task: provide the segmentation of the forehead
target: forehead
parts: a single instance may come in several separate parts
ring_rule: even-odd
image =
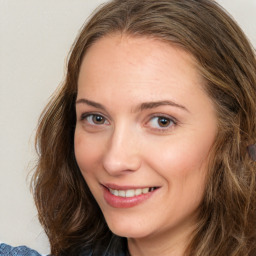
[[[86,53],[81,64],[78,85],[84,84],[84,78],[92,80],[91,79],[94,75],[94,79],[101,78],[105,74],[109,74],[104,78],[106,79],[114,73],[114,77],[117,78],[117,74],[123,74],[123,78],[126,78],[130,75],[138,78],[138,83],[142,78],[146,81],[148,77],[152,81],[158,82],[161,77],[168,75],[174,79],[179,74],[175,74],[175,70],[179,70],[185,76],[179,77],[180,81],[188,75],[191,80],[197,80],[197,83],[203,84],[203,79],[199,74],[197,68],[197,63],[193,56],[177,46],[172,45],[172,44],[148,37],[132,37],[127,35],[113,34],[100,39],[93,44]]]
[[[108,104],[113,104],[113,101],[121,97],[125,103],[127,101],[131,104],[136,101],[145,101],[172,100],[183,105],[185,101],[189,108],[195,100],[203,103],[211,100],[205,92],[204,87],[204,81],[198,70],[196,61],[192,55],[180,47],[156,39],[145,37],[134,37],[118,34],[114,34],[100,39],[91,46],[85,55],[81,65],[78,81],[78,97],[86,97],[98,101],[102,101]]]
[[[176,45],[176,44],[151,37],[141,36],[134,36],[123,34],[114,33],[114,34],[107,35],[99,39],[89,47],[83,59],[82,64],[86,61],[90,60],[91,61],[98,57],[104,57],[101,61],[107,60],[108,64],[117,61],[116,57],[127,59],[127,61],[132,61],[136,64],[144,64],[153,57],[157,61],[163,62],[170,57],[170,53],[174,59],[179,55],[178,57],[191,66],[191,68],[196,68],[198,64],[195,58],[187,51],[180,46]]]

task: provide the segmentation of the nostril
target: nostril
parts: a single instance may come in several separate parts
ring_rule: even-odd
[[[122,153],[117,154],[113,154],[110,152],[106,154],[103,160],[103,166],[105,170],[111,174],[117,174],[134,172],[140,168],[141,164],[140,158],[135,156],[129,156],[128,154]]]
[[[139,169],[141,164],[141,160],[138,153],[138,144],[134,140],[133,136],[129,136],[131,135],[128,128],[126,123],[124,124],[120,124],[116,126],[115,130],[109,140],[103,156],[103,165],[105,170],[111,174],[115,175],[133,172]]]

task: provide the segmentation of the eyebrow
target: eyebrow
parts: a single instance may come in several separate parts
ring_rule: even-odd
[[[168,105],[170,106],[179,108],[188,112],[189,112],[187,108],[185,106],[181,105],[169,100],[163,100],[165,101],[148,102],[143,103],[138,106],[135,110],[136,111],[142,111],[146,109],[150,109],[155,108],[161,106]]]
[[[96,108],[98,108],[106,111],[105,107],[101,104],[99,103],[97,103],[93,101],[86,99],[83,98],[78,100],[77,99],[76,104],[82,104],[80,103],[95,107]]]
[[[190,111],[184,106],[169,100],[164,100],[164,101],[146,102],[141,104],[135,108],[133,112],[142,111],[148,109],[152,109],[161,106],[169,105],[170,106],[179,108],[188,112]],[[83,98],[76,101],[76,104],[84,104],[98,108],[103,110],[106,111],[106,109],[102,104]]]

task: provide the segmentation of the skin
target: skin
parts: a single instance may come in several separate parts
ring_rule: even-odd
[[[77,116],[77,121],[75,133],[75,152],[77,161],[83,176],[102,211],[109,227],[113,233],[128,238],[128,246],[132,256],[152,255],[183,255],[196,222],[197,213],[204,194],[209,154],[217,132],[217,120],[213,103],[203,90],[203,81],[198,72],[193,58],[190,54],[179,48],[160,41],[144,37],[135,38],[124,35],[115,34],[98,40],[87,52],[82,62],[78,82],[78,92],[76,108]],[[103,184],[114,184],[119,186],[158,187],[148,199],[135,206],[127,208],[118,208],[110,206],[103,197]],[[163,104],[142,104],[150,102],[166,102]]]

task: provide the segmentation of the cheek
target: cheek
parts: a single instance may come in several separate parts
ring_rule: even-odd
[[[197,149],[192,151],[193,152],[189,152],[184,148],[183,148],[178,151],[174,150],[171,152],[171,148],[169,152],[165,152],[162,156],[162,161],[164,164],[166,169],[168,168],[174,176],[180,177],[184,177],[201,173],[202,171],[206,171],[208,155],[206,152],[201,152],[201,151]],[[167,167],[170,166],[170,168]]]
[[[173,206],[179,214],[183,214],[187,213],[190,214],[196,210],[199,206],[203,199],[205,189],[206,179],[208,168],[208,161],[207,152],[202,151],[198,149],[188,153],[184,147],[177,152],[168,154],[168,152],[162,155],[162,160],[163,166],[161,174],[165,179],[168,186],[170,206],[172,210]]]
[[[76,131],[75,134],[74,141],[75,155],[77,163],[84,177],[88,173],[92,172],[94,165],[97,163],[100,156],[100,149],[94,141],[89,139],[89,137],[84,135],[82,132]]]
[[[192,202],[198,203],[202,198],[205,187],[206,177],[208,169],[208,159],[209,151],[212,145],[212,141],[206,141],[202,140],[201,143],[196,143],[196,140],[186,138],[186,140],[182,140],[181,138],[176,141],[169,142],[164,146],[165,150],[156,150],[150,154],[155,156],[149,160],[152,168],[158,171],[159,175],[161,175],[164,179],[168,185],[168,188],[173,196],[180,199],[188,200]],[[177,202],[182,204],[182,200]]]
[[[152,156],[150,160],[152,164],[157,164],[161,171],[171,173],[176,176],[184,176],[188,175],[192,172],[196,172],[206,168],[208,163],[208,156],[212,143],[210,142],[201,141],[199,144],[196,140],[187,138],[182,138],[177,139],[170,141],[166,141],[160,148],[160,146],[155,149],[162,148],[162,150],[151,150],[155,152],[147,153]]]

